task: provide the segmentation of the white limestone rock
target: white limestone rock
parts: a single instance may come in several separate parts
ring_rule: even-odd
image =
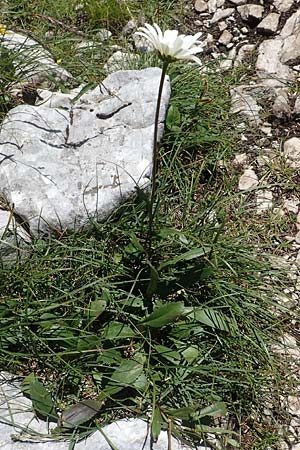
[[[74,81],[74,80],[71,74],[54,61],[50,53],[34,40],[23,34],[13,32],[8,30],[1,38],[0,42],[0,46],[5,48],[14,53],[14,59],[13,63],[15,68],[16,77],[25,81],[40,83],[47,82],[51,86],[51,77],[61,82]]]
[[[286,22],[282,30],[281,31],[280,36],[283,40],[283,45],[281,51],[281,55],[280,59],[283,64],[294,65],[297,63],[300,57],[300,9],[298,9]]]
[[[204,12],[208,10],[208,3],[204,0],[196,0],[195,5],[194,4],[195,11],[200,13]]]
[[[212,24],[219,22],[221,20],[230,16],[234,13],[235,9],[233,8],[226,8],[224,9],[217,9],[212,18],[210,22]]]
[[[292,81],[295,77],[294,71],[286,65],[282,63],[281,59],[282,53],[283,41],[280,37],[275,39],[271,39],[265,40],[260,44],[258,51],[258,55],[256,63],[256,70],[257,74],[262,80],[265,85],[281,87],[286,85],[286,81],[288,80]]]
[[[246,44],[242,46],[241,46],[239,50],[236,58],[234,62],[234,67],[237,67],[245,63],[246,60],[252,57],[253,53],[255,49],[255,45],[253,44]]]
[[[259,192],[258,193],[256,199],[257,211],[258,213],[262,213],[271,209],[272,209],[273,205],[273,195],[272,191],[268,190],[263,190]]]
[[[262,110],[262,108],[257,102],[255,95],[254,87],[246,85],[242,85],[234,87],[230,90],[231,98],[231,105],[230,114],[238,114],[242,116],[248,120],[253,125],[257,126],[261,123],[261,119],[259,114]]]
[[[258,177],[254,170],[250,168],[246,169],[240,178],[238,184],[238,189],[241,191],[247,190],[253,188],[254,188],[259,185]]]
[[[1,450],[69,450],[69,442],[60,440],[56,440],[51,436],[50,432],[57,425],[53,422],[47,423],[41,420],[37,419],[32,410],[31,401],[23,395],[20,389],[20,380],[12,375],[1,371],[0,376],[0,412],[1,416],[0,429],[0,444]],[[146,422],[140,419],[131,418],[119,420],[103,427],[103,434],[98,431],[84,439],[76,443],[75,450],[111,450],[112,446],[108,442],[105,437],[106,435],[117,450],[142,450],[166,450],[168,447],[168,431],[161,432],[157,442],[152,444],[150,441],[149,429]],[[172,450],[188,450],[191,448],[182,444],[172,436],[170,443]],[[198,445],[196,450],[209,450],[209,447]]]
[[[241,5],[245,4],[247,0],[229,0],[231,4],[232,2],[233,4],[238,6]]]
[[[137,63],[139,59],[139,55],[131,53],[129,53],[118,50],[119,51],[117,51],[111,55],[104,66],[104,68],[107,74],[112,74],[117,71],[124,70],[134,69],[137,65]],[[146,51],[147,51],[152,47],[148,46],[147,47]]]
[[[209,13],[215,13],[217,9],[222,7],[224,5],[225,1],[226,0],[208,0],[208,7]]]
[[[300,96],[297,96],[295,102],[293,110],[293,114],[297,117],[299,117],[300,115]]]
[[[287,163],[292,167],[297,169],[300,168],[300,138],[294,137],[285,141],[283,148],[283,154],[286,159]]]
[[[274,13],[270,13],[258,24],[256,28],[259,33],[268,35],[276,33],[278,27],[280,16],[280,14]]]
[[[10,111],[3,123],[0,134],[0,152],[8,157],[0,164],[0,191],[15,207],[16,212],[27,220],[33,235],[39,231],[48,232],[49,226],[53,229],[76,229],[88,224],[90,219],[103,219],[122,201],[135,193],[137,185],[142,188],[149,184],[152,163],[154,119],[158,87],[162,69],[150,68],[139,71],[121,71],[108,76],[98,87],[84,94],[70,107],[70,98],[75,98],[79,91],[66,95],[65,107],[53,108],[43,104],[39,106],[21,105]],[[160,137],[163,130],[163,124],[170,93],[170,88],[168,78],[164,87],[160,117]]]
[[[290,9],[294,2],[294,0],[273,0],[273,4],[277,11],[281,13],[286,12]]]
[[[282,118],[286,119],[290,118],[292,112],[291,109],[289,97],[289,89],[287,88],[278,88],[280,89],[276,89],[275,99],[272,108],[273,114],[278,118]]]
[[[238,12],[239,12],[242,19],[244,21],[250,25],[253,26],[255,25],[262,19],[264,11],[264,7],[260,5],[254,4],[249,4],[247,5],[242,5],[237,7]]]
[[[226,58],[222,59],[220,62],[220,66],[221,70],[229,70],[233,66],[233,62],[236,56],[237,50],[236,52],[236,48],[234,46],[229,52]]]
[[[232,40],[233,36],[231,32],[226,29],[222,32],[222,33],[218,40],[218,42],[219,44],[227,46]]]

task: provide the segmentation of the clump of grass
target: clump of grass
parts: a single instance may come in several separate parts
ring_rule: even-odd
[[[104,223],[92,223],[89,229],[79,233],[65,233],[59,237],[34,241],[32,258],[14,268],[0,270],[0,349],[0,366],[25,376],[24,390],[32,399],[34,408],[39,415],[55,420],[60,412],[65,419],[67,408],[88,400],[95,414],[87,413],[80,422],[59,421],[57,432],[85,432],[119,417],[140,416],[150,420],[154,440],[162,428],[171,427],[174,434],[192,443],[208,442],[207,433],[213,428],[225,449],[239,441],[244,449],[261,448],[269,442],[276,446],[276,418],[265,421],[262,404],[275,404],[285,386],[279,362],[270,349],[284,328],[284,321],[273,299],[277,282],[281,290],[286,282],[278,270],[270,269],[269,259],[262,253],[273,250],[272,233],[262,235],[261,219],[247,223],[245,216],[253,207],[253,198],[236,192],[237,173],[230,172],[230,162],[238,141],[234,121],[228,114],[230,104],[229,87],[236,74],[221,76],[211,68],[208,76],[192,66],[175,65],[170,68],[172,98],[166,121],[166,130],[160,149],[158,199],[152,233],[152,262],[147,259],[148,197],[139,191],[136,198],[125,203]],[[58,30],[47,42],[68,69],[77,68],[80,81],[97,82],[104,62],[87,54],[76,59],[71,34]],[[97,2],[88,0],[86,4],[88,31],[104,25],[118,31],[131,14],[124,1]],[[29,14],[23,14],[22,2],[11,2],[12,22],[33,27],[39,35],[45,32],[45,22],[34,15],[38,12],[55,16],[54,2],[33,2]],[[174,2],[150,2],[145,16],[169,16]],[[4,69],[8,56],[0,61],[5,83],[12,81],[14,74]],[[59,1],[62,15],[76,21],[67,4]],[[238,433],[251,426],[251,445]],[[154,56],[140,59],[140,67],[157,63]],[[153,314],[147,311],[144,299],[153,298]],[[229,421],[231,434],[225,435],[224,416]],[[272,218],[268,219],[270,230],[275,228]],[[42,393],[44,406],[37,400]],[[215,428],[221,423],[223,430]]]
[[[236,196],[234,179],[228,180],[218,162],[230,158],[234,148],[234,132],[230,129],[229,104],[225,80],[222,85],[217,75],[205,78],[190,68],[177,65],[171,71],[173,91],[164,140],[161,147],[159,201],[153,228],[151,264],[147,258],[147,197],[141,191],[136,199],[124,203],[105,223],[93,223],[87,232],[64,234],[61,238],[35,241],[33,257],[24,264],[0,272],[2,295],[0,299],[0,328],[1,366],[26,376],[24,387],[39,414],[56,420],[58,412],[65,412],[67,407],[89,400],[104,423],[119,417],[137,416],[150,417],[154,440],[162,429],[171,426],[174,433],[190,442],[208,442],[207,433],[215,429],[217,418],[226,414],[237,429],[250,411],[260,413],[260,402],[272,401],[273,394],[280,390],[282,381],[276,360],[270,349],[282,329],[280,315],[274,314],[273,289],[266,281],[272,274],[274,280],[280,275],[275,270],[270,275],[270,268],[261,251],[251,248],[244,236],[235,229],[234,217],[242,213],[231,211],[232,199]],[[80,423],[59,423],[57,432],[93,430],[100,423],[88,413]],[[233,432],[231,436],[219,437],[224,449],[240,438]],[[150,294],[153,299],[153,314],[146,311],[145,300]],[[46,399],[46,407],[39,404],[36,399],[41,389]]]

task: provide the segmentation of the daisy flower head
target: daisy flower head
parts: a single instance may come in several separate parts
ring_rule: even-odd
[[[157,51],[161,59],[164,61],[170,62],[178,60],[184,60],[193,61],[201,65],[201,61],[195,54],[199,53],[203,50],[200,41],[198,40],[202,33],[200,32],[193,35],[187,35],[179,34],[177,30],[167,30],[163,32],[155,22],[152,27],[152,25],[146,23],[144,27],[140,27],[136,33],[138,35],[143,37],[152,44],[152,45]]]

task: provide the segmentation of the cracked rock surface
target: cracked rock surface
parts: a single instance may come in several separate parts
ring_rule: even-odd
[[[156,104],[156,97],[161,71],[158,67],[138,71],[126,71],[114,73],[106,78],[101,85],[83,95],[76,101],[72,101],[78,94],[78,89],[70,94],[54,94],[44,91],[40,106],[20,105],[10,111],[3,123],[0,134],[0,150],[3,157],[1,164],[0,191],[14,207],[15,212],[26,219],[32,233],[47,232],[49,228],[59,230],[79,228],[87,224],[90,219],[103,219],[123,200],[134,193],[137,186],[142,187],[148,185],[152,161],[154,120]],[[161,123],[164,119],[170,93],[169,85],[166,81],[162,100]]]

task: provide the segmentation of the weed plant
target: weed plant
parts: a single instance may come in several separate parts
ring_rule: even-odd
[[[264,422],[262,404],[273,404],[286,387],[279,364],[271,349],[285,327],[274,300],[277,283],[286,283],[279,271],[271,268],[265,252],[270,250],[269,243],[264,241],[264,249],[259,244],[260,240],[239,223],[248,199],[235,191],[236,177],[228,174],[228,165],[237,141],[235,124],[228,114],[230,103],[227,90],[233,78],[215,74],[212,66],[208,76],[192,65],[176,64],[170,68],[172,96],[166,123],[166,130],[160,149],[157,204],[153,220],[151,263],[147,257],[148,209],[149,201],[146,193],[138,191],[136,196],[123,204],[103,223],[91,223],[89,229],[34,241],[32,257],[12,268],[2,267],[0,274],[0,369],[12,371],[22,376],[24,392],[31,397],[35,410],[39,416],[58,422],[55,432],[82,436],[117,418],[138,416],[150,420],[152,440],[156,441],[162,427],[189,444],[210,443],[209,433],[218,434],[221,448],[247,447],[239,433],[243,424],[252,423],[255,437]],[[272,417],[268,423],[268,440],[276,443],[276,429]],[[145,300],[151,296],[154,311],[148,311]],[[260,427],[253,425],[253,417],[257,418]],[[259,447],[265,438],[256,438]],[[227,432],[224,422],[232,424]]]

